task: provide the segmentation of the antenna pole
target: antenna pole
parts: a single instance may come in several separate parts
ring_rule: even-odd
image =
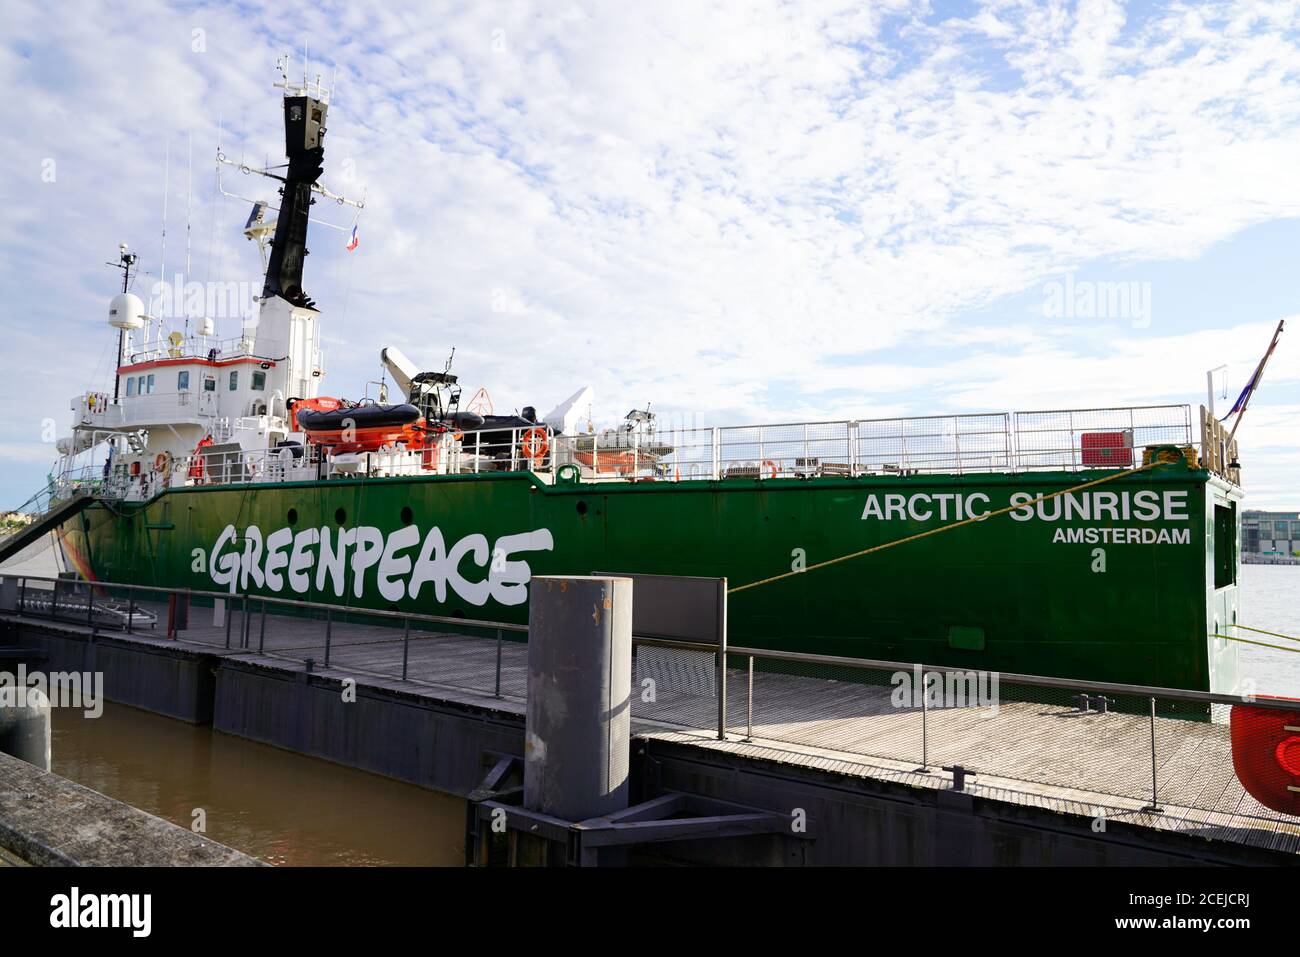
[[[191,223],[192,201],[192,132],[187,134],[187,193],[186,216],[186,262],[185,275],[186,285],[190,281],[191,263]],[[188,302],[186,302],[184,316],[184,328],[188,337]]]
[[[1215,411],[1214,388],[1214,377],[1216,373],[1227,370],[1228,365],[1222,365],[1211,370],[1207,371],[1207,408],[1211,416],[1214,416]]]
[[[126,244],[122,243],[119,247],[119,262],[106,264],[123,271],[123,285],[122,292],[125,293],[129,291],[131,269],[137,260],[137,255],[129,252]],[[120,375],[118,371],[124,360],[125,338],[125,329],[119,329],[119,337],[117,359],[114,370],[114,404],[118,402],[120,394]]]
[[[160,278],[163,289],[169,289],[165,268],[166,240],[169,190],[170,154],[170,138],[167,136],[165,148],[165,164],[162,231],[160,249]],[[148,330],[146,327],[145,336],[145,343],[148,344]],[[160,340],[161,327],[155,336]],[[150,312],[152,313],[152,296],[151,298]],[[150,321],[147,317],[146,322]]]

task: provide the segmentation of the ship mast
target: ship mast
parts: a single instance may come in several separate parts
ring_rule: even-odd
[[[301,287],[310,210],[314,202],[312,191],[323,171],[323,141],[326,130],[327,100],[319,85],[312,91],[304,81],[302,85],[290,84],[281,60],[283,102],[285,137],[288,164],[280,191],[282,198],[263,290],[264,299],[279,296],[296,306],[314,309],[314,304]]]
[[[129,290],[131,268],[137,260],[137,254],[128,252],[127,244],[121,243],[119,247],[119,259],[117,263],[109,262],[105,264],[123,271],[123,283],[122,292],[126,294]],[[120,375],[117,370],[122,366],[124,360],[125,336],[125,328],[120,328],[117,359],[115,365],[114,404],[118,401],[120,393]]]
[[[320,75],[310,84],[305,73],[301,84],[289,80],[286,67],[289,58],[286,54],[276,63],[283,79],[274,85],[284,90],[283,102],[287,163],[285,175],[229,160],[219,148],[217,155],[218,165],[236,166],[242,173],[255,173],[280,182],[281,201],[270,244],[271,252],[265,263],[263,301],[278,297],[295,306],[314,310],[315,305],[302,289],[307,234],[314,192],[337,203],[361,210],[366,204],[334,193],[318,183],[323,169],[323,141],[330,94],[322,85]],[[273,224],[267,224],[254,234],[250,229],[262,224],[258,203],[265,209],[265,202],[254,200],[254,210],[245,231],[249,238],[256,238],[264,252],[264,236]],[[241,198],[222,189],[218,176],[218,187],[224,195]],[[341,228],[329,223],[322,223],[336,229]]]

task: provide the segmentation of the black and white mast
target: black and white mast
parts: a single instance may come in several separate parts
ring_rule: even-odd
[[[266,299],[278,295],[297,307],[314,308],[314,304],[302,289],[302,282],[310,209],[314,202],[312,191],[323,171],[323,143],[328,103],[318,85],[313,94],[305,82],[301,87],[291,87],[286,75],[282,85],[286,91],[283,102],[287,166],[281,189],[282,198],[262,293]]]
[[[130,328],[135,328],[125,314],[118,319],[118,302],[116,299],[110,309],[110,320],[119,332],[118,352],[115,367],[114,402],[119,399],[120,389],[120,376],[117,371],[124,362],[125,339],[126,331]],[[122,242],[119,246],[119,262],[109,262],[105,265],[121,269],[123,274],[122,296],[128,295],[131,276],[131,270],[138,258],[137,254],[128,252],[128,245]]]
[[[315,304],[304,292],[302,286],[308,226],[315,193],[335,202],[362,210],[366,204],[334,193],[318,183],[323,171],[323,145],[330,94],[322,85],[318,75],[314,84],[309,84],[305,73],[301,84],[288,80],[286,55],[278,63],[282,79],[276,86],[284,90],[283,103],[287,164],[284,175],[229,160],[219,148],[217,156],[218,164],[233,166],[245,173],[255,173],[279,181],[281,198],[273,235],[269,243],[271,251],[265,265],[263,301],[279,297],[294,307],[315,309]],[[264,201],[254,200],[254,207],[244,232],[251,239],[256,239],[264,253],[267,242],[264,237],[273,224],[263,222],[266,206]],[[242,198],[223,189],[218,177],[218,189],[225,195]],[[321,223],[335,229],[342,229],[330,223]]]

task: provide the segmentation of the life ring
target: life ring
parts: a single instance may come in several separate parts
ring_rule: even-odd
[[[154,472],[164,473],[167,469],[170,458],[169,453],[165,452],[160,452],[156,457],[154,463]]]
[[[540,462],[546,455],[549,448],[546,429],[541,427],[532,427],[525,432],[519,443],[519,451],[523,457],[535,463]]]
[[[771,460],[764,460],[761,467],[770,469],[770,478],[776,478],[779,472],[779,468],[775,462]]]

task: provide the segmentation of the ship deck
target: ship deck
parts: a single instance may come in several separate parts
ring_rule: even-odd
[[[1005,701],[995,710],[984,707],[929,709],[894,707],[889,685],[761,671],[754,675],[752,735],[749,731],[749,683],[745,668],[729,668],[727,741],[716,740],[717,703],[710,686],[712,669],[699,653],[653,649],[660,658],[648,660],[642,647],[639,667],[653,667],[660,682],[656,703],[647,704],[634,694],[632,733],[646,738],[852,778],[867,778],[935,791],[953,791],[953,766],[966,769],[965,792],[974,798],[1038,807],[1099,820],[1300,855],[1300,820],[1262,807],[1241,786],[1234,773],[1227,725],[1166,717],[1155,718],[1157,811],[1152,809],[1151,718],[1137,713],[1082,711],[1072,702]],[[401,628],[333,622],[327,669],[323,621],[267,614],[265,629],[255,606],[245,637],[241,614],[233,612],[230,649],[225,628],[201,622],[212,617],[212,609],[192,609],[192,626],[173,641],[159,631],[99,632],[103,638],[171,648],[188,648],[300,676],[312,659],[312,674],[418,697],[522,716],[525,708],[528,646],[516,641],[441,632],[412,631],[405,657]],[[88,632],[84,623],[57,623],[59,630]],[[152,606],[165,622],[166,606]]]

